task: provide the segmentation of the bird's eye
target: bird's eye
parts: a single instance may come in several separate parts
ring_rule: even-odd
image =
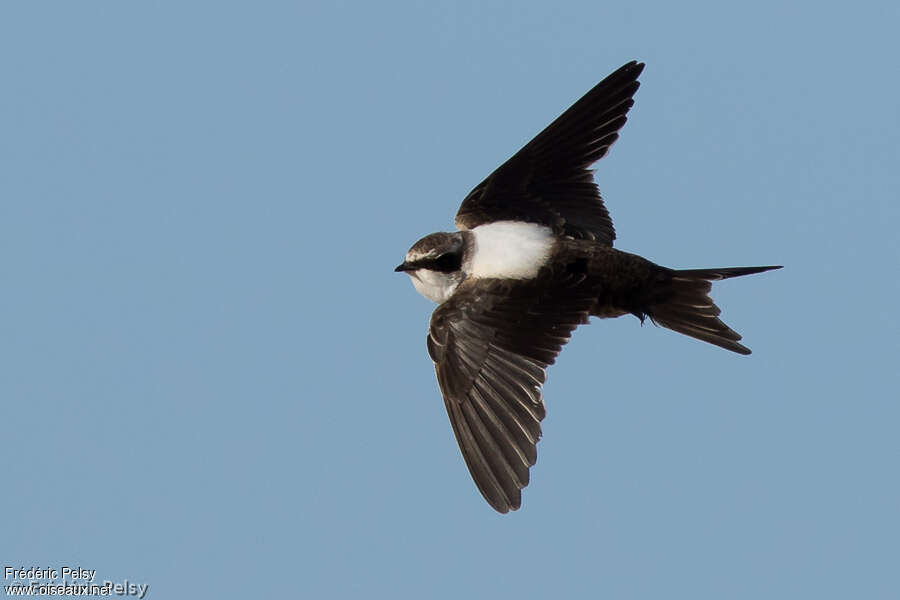
[[[435,263],[438,269],[443,272],[450,272],[458,270],[461,265],[461,255],[448,252],[440,255],[435,259]]]

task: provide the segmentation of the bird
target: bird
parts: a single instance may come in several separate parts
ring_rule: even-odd
[[[709,295],[712,282],[782,268],[778,265],[674,270],[612,247],[617,234],[589,167],[607,154],[627,119],[645,64],[632,60],[607,76],[473,189],[462,202],[454,220],[457,231],[432,233],[415,242],[395,271],[407,274],[418,292],[438,305],[430,318],[427,347],[456,440],[473,481],[488,504],[501,514],[518,509],[536,457],[545,411],[542,392],[548,370],[578,325],[587,324],[590,317],[609,318],[630,315],[739,354],[751,354],[739,335],[719,319],[720,310]]]

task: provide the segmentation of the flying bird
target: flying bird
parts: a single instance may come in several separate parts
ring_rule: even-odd
[[[588,323],[590,317],[611,318],[628,314],[740,354],[751,354],[739,341],[742,337],[719,319],[720,310],[709,296],[712,281],[768,271],[780,266],[737,267],[677,270],[660,266],[637,255],[612,248],[616,233],[589,167],[607,154],[626,121],[644,64],[632,60],[605,78],[470,192],[463,201],[455,218],[456,231],[430,234],[415,243],[395,271],[407,273],[418,293],[439,304],[431,316],[427,346],[454,433],[473,481],[489,504],[502,514],[521,507],[521,490],[528,484],[545,413],[541,390],[547,371],[578,325]]]

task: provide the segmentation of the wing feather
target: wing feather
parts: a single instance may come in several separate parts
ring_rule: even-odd
[[[553,362],[577,325],[587,320],[594,298],[580,297],[570,277],[555,278],[545,272],[545,277],[525,282],[508,280],[480,280],[463,283],[451,299],[438,307],[432,317],[428,345],[453,430],[467,466],[479,490],[492,507],[503,513],[520,508],[521,490],[529,483],[529,469],[537,460],[536,446],[541,434],[541,420],[546,416],[541,394],[546,368]]]
[[[461,229],[470,229],[482,224],[502,220],[514,220],[538,223],[553,228],[556,234],[599,241],[611,246],[615,238],[615,231],[589,167],[604,156],[619,136],[619,131],[625,123],[639,84],[637,79],[645,66],[632,60],[600,82],[469,193],[462,203],[456,217],[456,226]]]

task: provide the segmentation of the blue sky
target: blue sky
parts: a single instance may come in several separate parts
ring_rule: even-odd
[[[900,531],[898,356],[900,142],[900,9],[895,2],[799,3],[414,3],[49,2],[4,4],[0,12],[0,276],[0,389],[4,566],[83,566],[104,579],[150,584],[149,598],[202,597],[344,598],[573,597],[648,598],[896,598]],[[647,62],[629,123],[595,174],[616,225],[619,247],[675,268],[784,263],[784,270],[716,284],[714,296],[754,354],[744,358],[627,317],[581,328],[548,375],[544,436],[520,512],[494,514],[471,483],[453,438],[424,345],[431,306],[393,268],[416,238],[448,227],[460,201],[473,186],[609,72],[632,58]]]

